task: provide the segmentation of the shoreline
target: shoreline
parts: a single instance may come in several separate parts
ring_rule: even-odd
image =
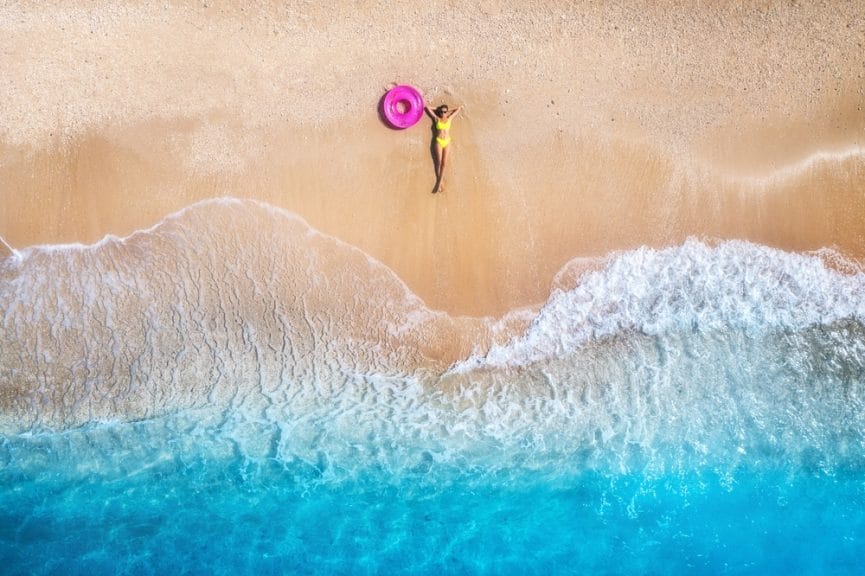
[[[661,248],[682,243],[688,237],[746,240],[790,251],[805,252],[829,247],[860,263],[865,262],[865,225],[859,217],[865,158],[855,146],[840,154],[817,152],[766,175],[741,177],[677,167],[645,145],[623,142],[593,149],[585,144],[579,154],[591,160],[576,168],[536,157],[531,164],[543,194],[513,186],[508,190],[494,187],[495,177],[484,176],[487,160],[470,139],[471,126],[462,126],[452,159],[450,189],[435,197],[429,193],[433,178],[423,127],[416,127],[413,134],[392,134],[382,128],[375,145],[384,157],[407,168],[384,175],[368,174],[360,161],[342,171],[327,170],[328,155],[321,152],[333,146],[339,132],[312,136],[306,156],[294,159],[294,165],[266,158],[241,171],[192,174],[182,158],[172,159],[170,149],[134,149],[134,142],[151,142],[148,128],[127,131],[111,140],[95,137],[61,152],[26,154],[0,168],[0,175],[17,194],[7,200],[7,217],[0,236],[16,250],[33,244],[94,243],[106,235],[125,236],[152,226],[168,215],[206,198],[227,196],[260,200],[298,214],[317,230],[357,247],[394,270],[431,308],[457,315],[500,316],[512,309],[545,302],[556,275],[574,258],[601,258],[612,252],[646,246]],[[338,144],[348,155],[364,153],[346,140]],[[573,144],[558,143],[562,155],[578,154]],[[281,135],[265,144],[278,150]],[[52,194],[58,180],[68,190]]]

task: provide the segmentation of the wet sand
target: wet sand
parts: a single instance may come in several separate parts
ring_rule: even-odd
[[[849,257],[865,262],[865,69],[862,64],[865,2],[806,4],[767,2],[757,6],[587,2],[564,8],[557,2],[533,2],[511,7],[500,1],[477,4],[364,2],[327,9],[303,2],[246,7],[199,4],[165,7],[16,4],[0,7],[0,65],[0,237],[15,248],[44,243],[95,242],[106,234],[127,235],[201,199],[218,196],[253,197],[298,213],[315,228],[358,247],[394,270],[430,307],[455,314],[496,315],[545,300],[556,274],[574,257],[593,258],[642,245],[666,246],[691,236],[746,239],[799,252],[833,246]],[[453,124],[454,142],[443,195],[430,195],[434,178],[427,121],[405,131],[391,131],[377,118],[377,104],[389,82],[414,83],[433,104],[463,105],[466,113]]]

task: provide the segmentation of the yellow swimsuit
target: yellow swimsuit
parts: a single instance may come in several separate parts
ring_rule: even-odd
[[[451,125],[451,119],[444,122],[440,120],[436,120],[436,129],[440,131],[445,130],[449,130]],[[442,138],[437,136],[436,140],[443,149],[447,147],[451,140],[450,136]]]

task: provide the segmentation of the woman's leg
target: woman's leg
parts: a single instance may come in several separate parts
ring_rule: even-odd
[[[437,139],[435,141],[435,170],[436,180],[434,188],[432,193],[437,193],[439,190],[442,176],[443,160],[445,150],[441,146]]]
[[[448,147],[439,147],[439,172],[437,180],[436,189],[437,192],[442,190],[443,179],[448,151]]]

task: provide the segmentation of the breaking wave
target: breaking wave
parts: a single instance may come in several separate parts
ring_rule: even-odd
[[[144,437],[163,447],[168,436],[196,437],[196,449],[223,453],[226,443],[246,458],[309,463],[342,479],[367,471],[458,470],[465,466],[495,470],[667,470],[771,460],[830,467],[865,463],[865,274],[832,252],[802,256],[739,241],[706,243],[695,240],[664,250],[641,249],[611,256],[603,268],[583,274],[574,287],[557,289],[530,324],[520,314],[503,320],[455,318],[428,309],[390,270],[355,249],[316,232],[292,214],[252,201],[216,200],[196,205],[126,239],[109,238],[93,246],[35,247],[6,259],[0,269],[2,335],[0,386],[7,463],[14,445],[47,442],[82,466],[88,449],[110,439],[126,448],[90,451],[96,469],[119,469],[115,454],[131,454]]]

